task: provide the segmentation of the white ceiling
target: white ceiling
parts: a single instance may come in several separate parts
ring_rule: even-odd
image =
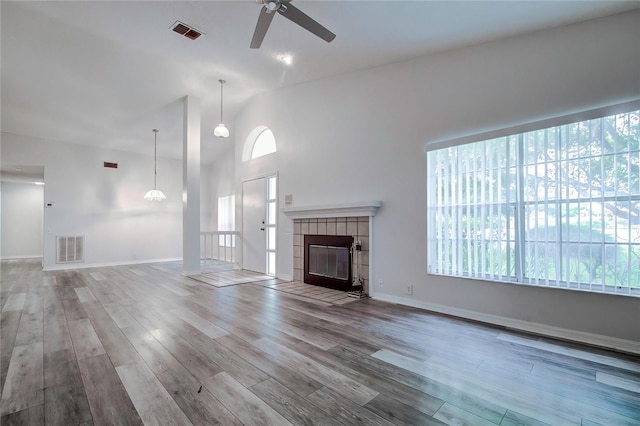
[[[14,2],[1,0],[1,36],[2,132],[152,154],[153,128],[158,128],[158,156],[181,158],[182,122],[181,99],[189,93],[202,101],[202,162],[212,161],[231,145],[211,135],[220,115],[218,78],[226,79],[224,114],[233,134],[233,117],[251,97],[264,91],[425,55],[431,53],[541,29],[612,14],[639,7],[638,1],[341,1],[296,1],[294,5],[338,35],[333,42],[327,43],[280,16],[276,16],[260,50],[248,49],[261,6],[250,0],[220,1],[74,1]],[[194,41],[172,32],[170,28],[177,19],[202,31],[205,35]],[[282,64],[274,58],[284,52],[294,56],[292,67]],[[265,124],[273,111],[265,111]]]

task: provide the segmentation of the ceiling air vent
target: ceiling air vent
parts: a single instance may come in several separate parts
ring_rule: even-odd
[[[184,36],[193,40],[199,38],[203,33],[196,29],[185,24],[177,20],[171,27],[173,31]]]

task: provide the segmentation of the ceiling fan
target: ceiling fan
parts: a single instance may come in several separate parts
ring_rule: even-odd
[[[260,47],[273,18],[276,12],[326,41],[330,42],[337,36],[291,4],[291,0],[255,0],[263,5],[256,26],[251,42],[250,48],[256,49]]]

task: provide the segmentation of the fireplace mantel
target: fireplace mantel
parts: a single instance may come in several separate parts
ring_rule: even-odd
[[[375,216],[378,210],[382,205],[382,201],[367,201],[363,202],[357,202],[309,206],[292,206],[286,207],[281,210],[285,215],[292,219],[322,218],[339,217]]]

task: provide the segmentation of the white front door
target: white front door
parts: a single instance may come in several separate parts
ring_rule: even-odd
[[[243,242],[243,269],[249,270],[261,273],[266,273],[267,256],[266,223],[267,192],[266,181],[266,177],[243,182],[242,204],[243,220],[242,228]]]

